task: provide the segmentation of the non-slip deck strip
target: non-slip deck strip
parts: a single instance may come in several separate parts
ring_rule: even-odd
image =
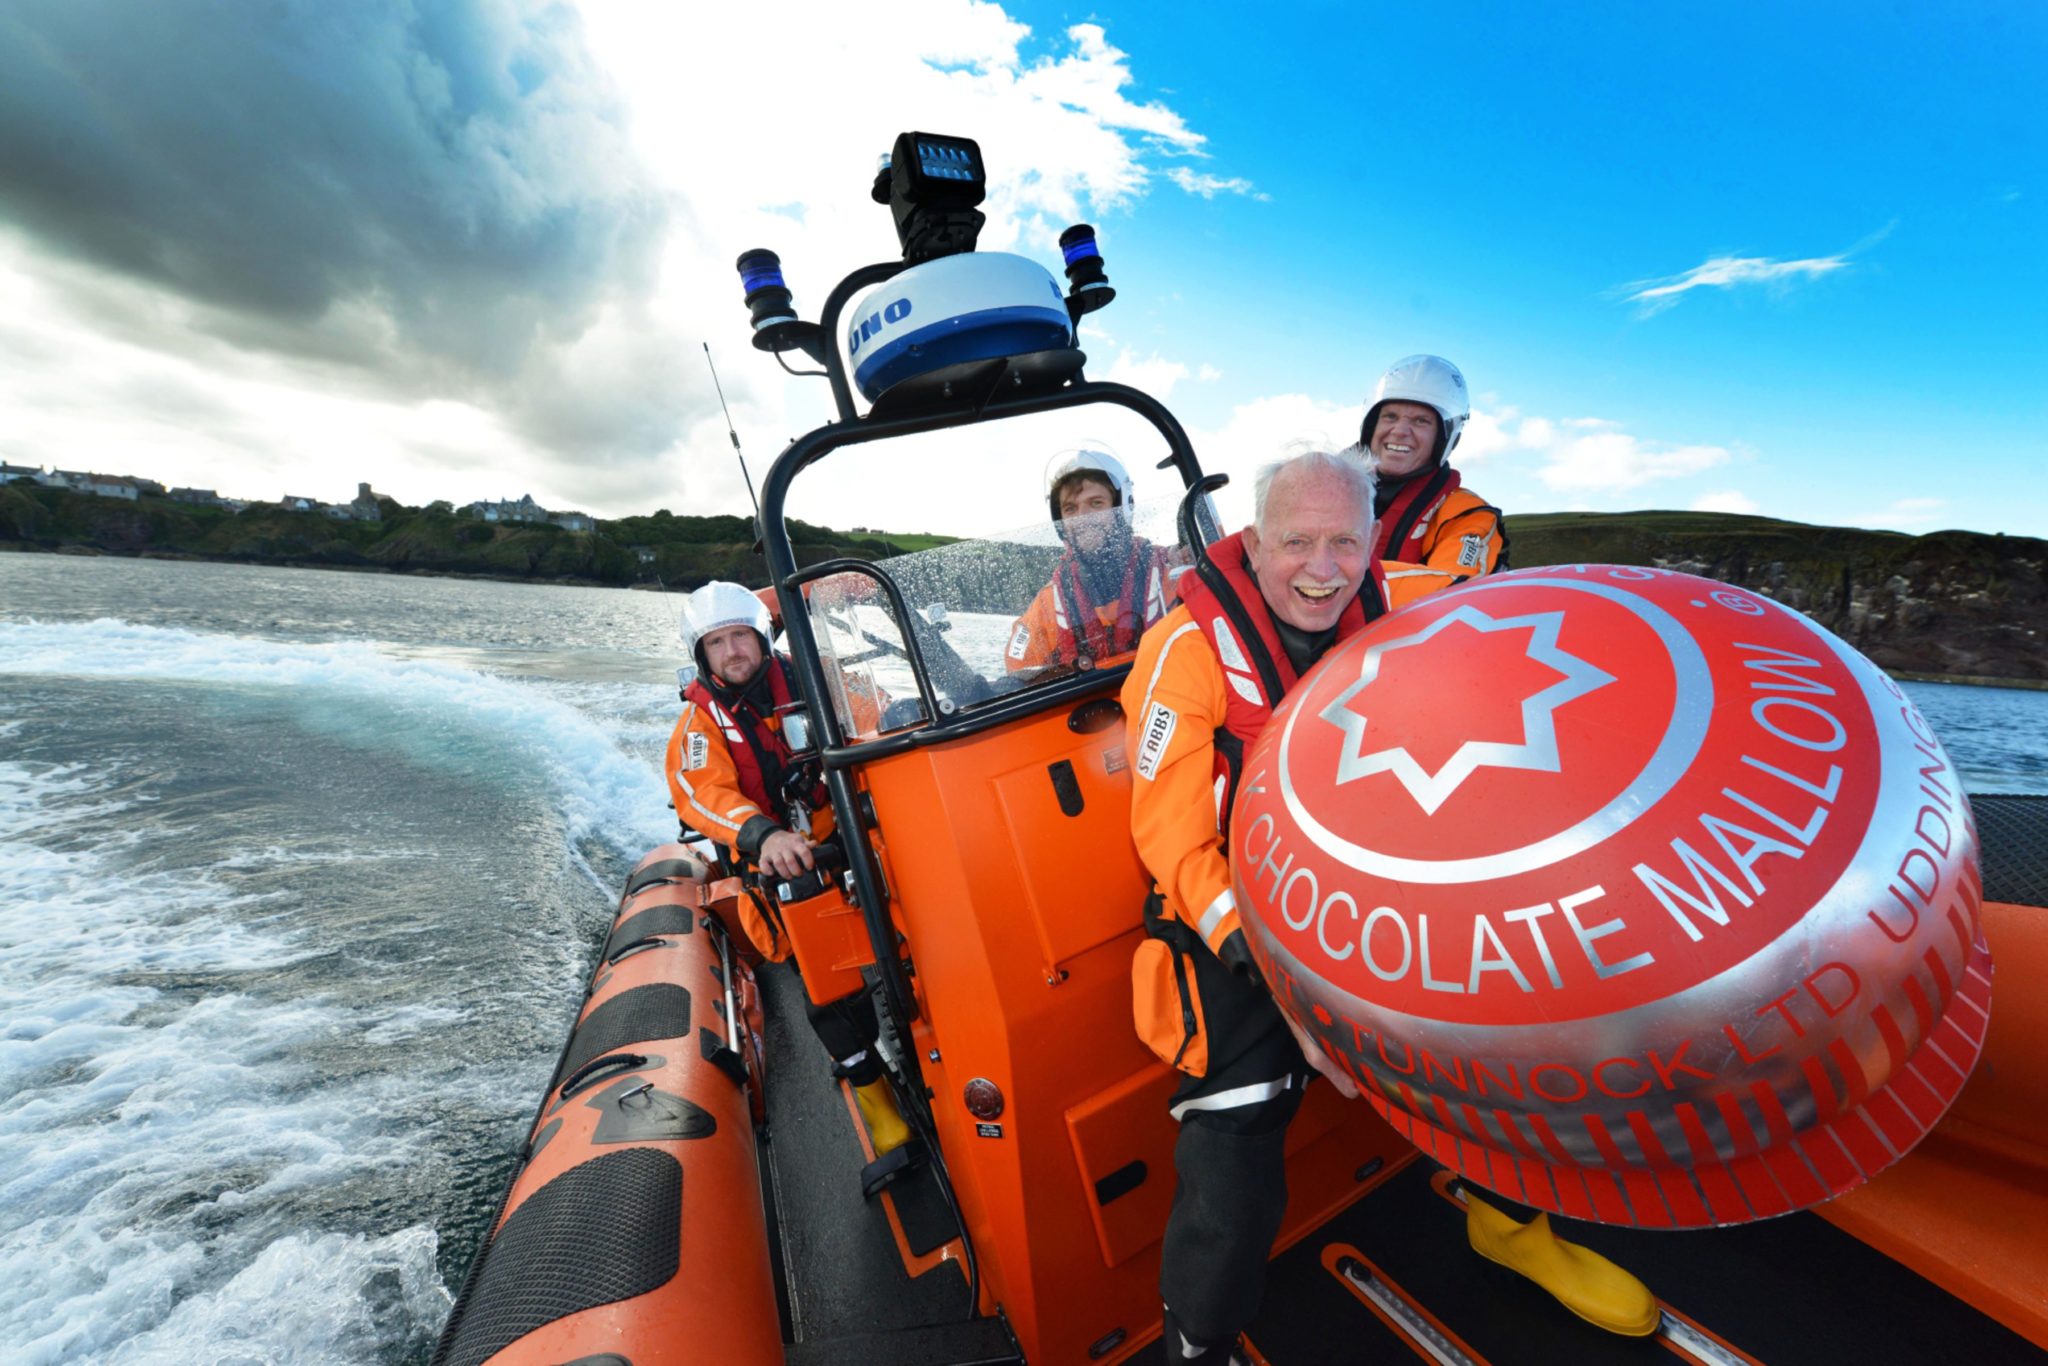
[[[686,1037],[690,1031],[691,998],[688,989],[672,983],[655,983],[634,988],[601,1004],[577,1027],[572,1042],[553,1084],[558,1085],[589,1061],[638,1043]]]
[[[1985,900],[2048,908],[2048,796],[1985,794],[1969,799],[1980,837]]]
[[[664,881],[681,881],[694,879],[698,866],[693,861],[677,859],[660,861],[650,865],[631,876],[625,886],[624,894],[629,897],[648,887]]]
[[[1626,1229],[1556,1219],[1559,1234],[1601,1252],[1641,1278],[1660,1298],[1741,1350],[1769,1363],[1930,1361],[2048,1363],[2048,1355],[1938,1287],[1808,1211],[1733,1227],[1679,1232]],[[1435,1164],[1418,1160],[1274,1261],[1253,1340],[1274,1366],[1329,1360],[1329,1345],[1356,1323],[1361,1341],[1389,1331],[1344,1292],[1318,1263],[1325,1244],[1351,1242],[1487,1361],[1527,1366],[1616,1366],[1668,1357],[1648,1340],[1614,1337],[1574,1317],[1534,1284],[1477,1256],[1466,1242],[1463,1212],[1430,1188]]]
[[[658,935],[686,935],[694,932],[695,912],[688,907],[671,903],[651,907],[627,918],[614,929],[605,946],[604,957],[608,959],[621,948],[643,939]]]
[[[683,1171],[675,1157],[656,1149],[636,1148],[607,1154],[569,1169],[536,1191],[508,1219],[486,1251],[480,1273],[434,1359],[434,1366],[477,1366],[528,1333],[575,1313],[640,1296],[668,1282],[678,1271]]]

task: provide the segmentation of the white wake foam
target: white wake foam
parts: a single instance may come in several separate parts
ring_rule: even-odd
[[[403,1079],[371,1075],[340,1086],[309,1075],[294,1053],[365,1029],[405,1032],[427,1021],[403,1009],[355,1009],[319,997],[269,1002],[229,991],[182,999],[156,984],[200,973],[259,972],[289,964],[308,952],[276,920],[249,919],[250,900],[206,870],[152,866],[140,826],[93,844],[68,837],[67,827],[125,813],[104,791],[114,774],[0,762],[0,1127],[0,1336],[7,1361],[323,1361],[372,1358],[401,1338],[430,1336],[446,1306],[428,1229],[368,1238],[277,1227],[292,1192],[329,1188],[423,1158],[424,1131],[391,1128],[383,1118],[404,1108]]]
[[[447,1186],[456,1158],[442,1117],[451,1105],[489,1125],[504,1108],[507,1143],[536,1086],[529,1057],[447,1055],[434,1036],[476,1022],[471,983],[436,999],[360,1001],[350,982],[295,996],[271,987],[272,973],[334,949],[300,921],[297,896],[246,888],[280,886],[319,863],[376,857],[374,833],[331,853],[209,830],[219,856],[203,867],[175,855],[179,835],[106,766],[0,761],[0,1339],[8,1362],[333,1362],[415,1356],[431,1341],[449,1302],[435,1262],[435,1233],[405,1209],[364,1209],[365,1194],[392,1190],[395,1172],[427,1189]],[[369,645],[278,642],[106,621],[69,624],[0,623],[0,678],[119,680],[196,686],[214,708],[246,708],[366,750],[536,795],[559,814],[567,864],[583,867],[589,840],[632,858],[674,830],[657,764],[674,708],[663,689],[643,685],[506,681],[441,662],[395,659]],[[413,1051],[405,1068],[371,1062],[362,1050]],[[559,983],[548,980],[521,1011],[543,1014]],[[19,739],[24,721],[0,720],[0,736]],[[312,1058],[342,1059],[335,1076]]]
[[[664,709],[672,722],[674,708],[665,690],[656,685],[519,683],[443,663],[399,659],[371,644],[282,642],[101,619],[86,623],[0,623],[0,676],[146,680],[255,691],[259,700],[290,705],[298,725],[367,748],[395,751],[405,759],[526,786],[541,776],[563,815],[570,839],[600,838],[630,859],[674,832],[659,771],[660,745],[649,740]]]

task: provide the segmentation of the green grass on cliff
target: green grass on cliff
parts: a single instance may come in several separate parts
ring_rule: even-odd
[[[686,589],[713,577],[765,583],[767,572],[749,520],[733,516],[696,517],[668,511],[598,523],[596,533],[574,533],[553,525],[488,523],[447,510],[445,503],[410,509],[388,499],[380,500],[381,522],[358,522],[258,503],[239,513],[148,496],[135,500],[109,499],[19,482],[0,486],[0,548],[89,549],[109,553],[531,579],[557,579],[622,585],[648,581]],[[856,536],[794,520],[788,524],[800,564],[841,557],[877,560],[946,543],[953,538],[928,534],[864,533]]]

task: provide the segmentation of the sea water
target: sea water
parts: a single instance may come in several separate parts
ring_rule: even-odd
[[[645,848],[675,833],[659,763],[675,713],[676,597],[653,593],[187,563],[0,554],[0,1339],[8,1362],[394,1362],[426,1359],[574,1014],[593,941],[608,922],[621,878]],[[1909,684],[1974,791],[2048,791],[2048,693]],[[1004,624],[955,619],[961,650],[993,670]]]

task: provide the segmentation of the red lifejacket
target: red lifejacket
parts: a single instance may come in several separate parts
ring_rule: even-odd
[[[1069,546],[1063,553],[1052,576],[1056,625],[1058,629],[1057,662],[1072,667],[1083,655],[1092,662],[1134,651],[1144,630],[1166,615],[1165,588],[1169,551],[1133,535],[1116,601],[1117,615],[1113,624],[1104,625],[1099,611],[1103,607],[1091,598],[1075,551]]]
[[[788,820],[784,792],[787,770],[794,756],[781,734],[780,716],[794,699],[788,675],[789,660],[775,653],[768,660],[772,715],[765,718],[741,692],[714,683],[702,672],[685,691],[686,696],[741,736],[742,745],[728,745],[739,787],[748,798],[780,824]],[[828,797],[821,783],[808,797],[814,810],[822,806]]]
[[[1383,513],[1377,516],[1373,559],[1421,564],[1425,556],[1427,538],[1414,536],[1415,528],[1461,485],[1461,474],[1447,465],[1439,465],[1432,471],[1412,477],[1400,488]]]
[[[1180,597],[1224,670],[1227,687],[1227,709],[1224,725],[1215,732],[1215,775],[1223,781],[1218,800],[1219,828],[1226,828],[1245,748],[1261,734],[1275,707],[1299,680],[1256,581],[1239,531],[1209,547],[1206,559],[1180,580]],[[1368,577],[1339,617],[1334,644],[1349,638],[1388,610],[1386,580],[1378,559],[1370,559]]]

